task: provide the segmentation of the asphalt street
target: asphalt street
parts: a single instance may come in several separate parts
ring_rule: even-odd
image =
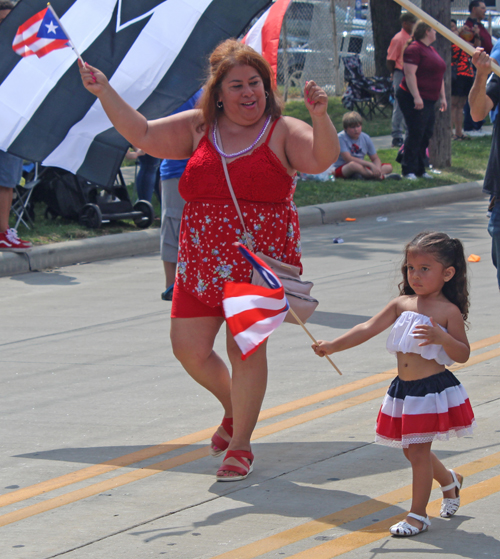
[[[222,459],[208,456],[208,440],[223,416],[217,401],[191,380],[171,354],[168,329],[170,304],[159,299],[165,283],[158,252],[0,277],[1,331],[0,377],[2,381],[0,481],[0,558],[5,559],[141,559],[166,557],[170,559],[328,558],[373,559],[384,555],[396,558],[500,558],[498,515],[500,511],[500,449],[498,413],[500,394],[500,335],[498,325],[500,298],[490,255],[490,239],[486,229],[486,198],[444,205],[361,217],[354,222],[338,222],[302,229],[305,277],[315,282],[314,293],[321,303],[308,325],[313,337],[331,339],[374,314],[397,294],[403,245],[421,230],[438,229],[462,239],[467,254],[480,255],[481,261],[470,265],[471,314],[468,334],[473,350],[469,362],[454,369],[470,395],[478,425],[475,436],[435,443],[434,449],[447,466],[465,475],[461,509],[450,521],[439,518],[440,491],[434,488],[428,510],[433,524],[427,533],[407,539],[389,537],[387,528],[406,513],[411,495],[411,471],[401,451],[373,444],[375,419],[385,390],[394,374],[395,360],[385,349],[385,333],[357,348],[332,356],[343,375],[312,353],[308,336],[297,326],[283,324],[269,339],[269,385],[254,439],[255,470],[244,482],[216,483],[214,475]],[[224,355],[224,334],[216,340],[217,350]]]

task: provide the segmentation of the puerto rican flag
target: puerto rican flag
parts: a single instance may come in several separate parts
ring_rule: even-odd
[[[148,119],[157,119],[172,113],[198,91],[205,80],[208,56],[220,42],[230,37],[237,37],[247,29],[251,21],[270,6],[270,0],[50,0],[62,25],[85,61],[103,71],[120,95]],[[47,7],[47,0],[20,0],[0,26],[0,149],[42,165],[63,168],[101,186],[112,185],[129,144],[112,126],[99,101],[82,86],[75,53],[69,47],[56,50],[49,56],[19,56],[11,47],[19,27]]]
[[[270,64],[276,77],[277,73],[277,60],[279,41],[283,19],[287,10],[291,0],[277,0],[258,20],[252,27],[241,41],[251,47],[263,56]]]
[[[36,54],[40,58],[52,51],[70,46],[68,42],[68,38],[55,17],[51,9],[48,7],[43,10],[35,14],[19,27],[13,41],[12,47],[15,52],[21,56],[24,57]]]
[[[251,263],[254,268],[263,278],[270,288],[244,283],[227,282],[224,286],[224,292],[222,304],[227,324],[242,354],[243,361],[256,350],[283,321],[287,314],[289,307],[283,286],[278,278],[271,269],[259,258],[240,243],[235,243],[242,255]]]

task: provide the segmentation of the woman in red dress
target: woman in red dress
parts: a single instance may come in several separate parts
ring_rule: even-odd
[[[266,343],[244,361],[231,333],[227,331],[227,350],[232,372],[213,350],[215,338],[224,321],[222,309],[222,290],[224,281],[250,282],[251,268],[232,244],[237,241],[245,242],[241,225],[224,176],[221,157],[226,157],[232,185],[256,250],[285,262],[300,266],[300,236],[297,212],[292,199],[297,171],[314,174],[324,171],[339,157],[339,146],[336,131],[327,113],[327,94],[312,81],[306,84],[304,94],[313,127],[293,117],[281,117],[282,101],[273,85],[272,69],[265,59],[248,46],[230,39],[217,46],[210,58],[210,74],[204,86],[199,108],[149,122],[120,98],[100,71],[90,66],[80,67],[84,86],[99,98],[103,107],[116,129],[133,145],[156,157],[172,159],[190,159],[178,189],[186,202],[181,225],[178,267],[171,314],[171,338],[174,354],[189,374],[220,401],[224,409],[224,420],[212,438],[211,454],[217,456],[227,451],[222,465],[217,472],[217,481],[236,481],[245,478],[252,471],[254,458],[251,450],[250,439],[259,415],[267,383]]]

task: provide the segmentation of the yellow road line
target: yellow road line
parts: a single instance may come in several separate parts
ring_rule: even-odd
[[[135,470],[72,492],[37,503],[0,516],[0,527],[59,507],[139,480],[144,479],[156,474],[194,461],[209,455],[209,447],[203,447],[151,465],[145,468]],[[254,440],[332,413],[349,408],[382,396],[386,391],[385,387],[371,392],[348,399],[344,401],[285,420],[272,425],[256,429],[252,438]]]
[[[201,442],[211,437],[217,426],[214,426],[195,433],[138,451],[49,480],[5,494],[0,496],[0,507],[9,505],[76,483],[111,472],[118,469],[176,450],[183,447]],[[353,382],[262,411],[259,417],[259,421],[265,420],[337,397],[387,380],[396,373],[394,369]]]
[[[175,440],[130,454],[117,459],[68,474],[33,486],[9,493],[0,497],[0,506],[11,504],[99,475],[103,474],[147,458],[165,453],[208,438],[214,428],[210,428]],[[0,527],[8,524],[88,497],[150,476],[163,471],[197,460],[208,455],[208,447],[189,452],[113,478],[67,494],[0,516]],[[363,403],[383,396],[386,391],[384,387],[319,409],[310,411],[259,429],[255,429],[252,440],[254,440]],[[290,404],[285,404],[262,412],[263,419],[298,409],[340,395],[386,380],[396,370],[390,370],[343,386],[300,399]],[[500,348],[479,355],[456,368],[462,368],[500,355]],[[164,446],[172,446],[166,452]],[[292,407],[295,402],[299,407]]]
[[[211,559],[254,559],[260,556],[317,535],[333,528],[363,518],[390,507],[411,499],[411,484],[391,492],[306,523],[214,557]],[[500,452],[457,467],[456,468],[465,478],[494,467],[500,465]],[[361,530],[361,532],[370,531],[374,526],[377,533],[383,532],[382,537],[387,536],[388,527],[405,517],[406,513],[401,514]],[[319,559],[327,555],[315,555],[316,548],[324,546],[330,553],[330,548],[326,543],[315,548],[309,549],[305,552],[303,558],[300,554],[292,556],[296,559]],[[362,541],[366,535],[355,532],[328,542],[337,550],[336,542],[344,538]],[[466,489],[461,490],[461,505],[468,504],[476,486],[472,486],[469,490],[469,501],[465,495]],[[436,513],[435,508],[429,508],[429,514]],[[432,502],[429,506],[442,501]],[[350,550],[346,549],[343,553]]]
[[[387,537],[391,537],[388,532],[390,526],[406,517],[406,512],[370,525],[355,532],[350,533],[307,550],[293,555],[289,555],[287,559],[330,559],[360,548],[364,546]],[[461,490],[461,505],[464,506],[496,493],[500,491],[500,476],[496,476],[486,481],[482,482]],[[428,512],[429,516],[438,516],[441,503],[441,499],[430,502]]]

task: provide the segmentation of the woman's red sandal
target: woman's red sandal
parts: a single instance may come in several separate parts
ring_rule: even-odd
[[[211,439],[212,446],[211,447],[210,454],[215,457],[221,455],[228,448],[230,440],[229,442],[224,439],[216,432]],[[224,417],[222,421],[221,425],[226,432],[229,436],[231,438],[233,434],[233,418]]]
[[[237,450],[233,451],[229,450],[226,454],[224,461],[216,474],[216,480],[220,482],[228,482],[244,480],[253,470],[254,457],[253,453],[249,451]],[[242,467],[230,464],[225,464],[226,460],[230,458],[235,458],[241,465]],[[233,476],[231,475],[221,475],[228,472],[233,472],[240,475]],[[249,464],[246,460],[245,459],[249,460]]]

